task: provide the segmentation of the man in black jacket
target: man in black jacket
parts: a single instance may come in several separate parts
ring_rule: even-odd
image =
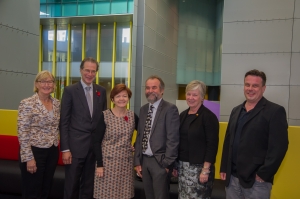
[[[265,199],[270,198],[270,194],[274,177],[284,157],[288,147],[288,135],[287,130],[288,126],[287,122],[285,109],[279,105],[271,102],[262,96],[266,87],[266,76],[264,72],[256,70],[252,70],[245,73],[244,84],[244,93],[246,101],[232,110],[229,121],[224,142],[220,173],[221,179],[226,181],[226,198],[235,199],[249,198],[258,199]]]

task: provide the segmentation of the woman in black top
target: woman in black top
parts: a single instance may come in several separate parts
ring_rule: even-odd
[[[212,190],[214,179],[214,174],[215,170],[214,165],[218,148],[219,123],[216,115],[204,106],[203,103],[206,90],[206,86],[202,81],[194,80],[187,85],[186,90],[186,101],[189,107],[189,108],[180,114],[180,142],[178,156],[178,168],[174,170],[173,175],[178,176],[179,190],[179,199],[186,199],[190,198],[207,199],[211,197]]]

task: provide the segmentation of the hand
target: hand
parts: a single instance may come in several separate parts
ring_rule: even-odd
[[[222,172],[221,171],[220,176],[221,180],[226,180],[226,173]]]
[[[62,159],[64,164],[71,164],[72,162],[72,156],[70,151],[65,151],[67,152],[62,152]]]
[[[166,172],[169,173],[169,169],[167,168],[165,168]]]
[[[175,177],[178,177],[178,170],[177,169],[173,169],[172,175]]]
[[[256,173],[256,176],[255,180],[259,182],[264,182],[263,178],[262,180]]]
[[[96,176],[99,177],[103,177],[104,175],[104,167],[97,167],[96,172]]]
[[[138,176],[142,178],[142,169],[141,165],[139,165],[135,167],[136,171],[137,172]]]
[[[134,146],[131,146],[131,151],[134,152],[135,150]]]
[[[27,163],[27,171],[32,174],[36,172],[37,171],[36,162],[33,158],[31,161],[30,159]]]
[[[208,181],[208,175],[204,174],[202,174],[202,171],[199,176],[199,181],[202,183],[204,183]]]

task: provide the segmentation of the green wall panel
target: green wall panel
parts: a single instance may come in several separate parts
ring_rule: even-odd
[[[76,16],[77,14],[77,5],[76,3],[73,3],[69,4],[63,4],[62,9],[62,16]]]
[[[61,15],[61,5],[59,4],[49,4],[47,7],[47,14],[50,14],[46,17],[60,17]]]
[[[120,14],[127,13],[127,0],[114,0],[113,2],[112,0],[111,7],[111,14]]]
[[[83,3],[78,3],[78,15],[82,16],[93,15],[93,2],[87,2]]]
[[[95,2],[94,5],[94,15],[101,15],[110,14],[110,2]]]
[[[134,0],[40,0],[40,11],[46,14],[40,16],[40,18],[62,17],[79,16],[104,15],[125,14],[129,13],[133,13],[134,9]]]
[[[128,0],[128,13],[133,13],[134,11],[134,1],[132,0]]]

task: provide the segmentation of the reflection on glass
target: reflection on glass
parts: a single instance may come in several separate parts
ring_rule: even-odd
[[[43,26],[43,34],[42,32],[43,45],[42,45],[43,47],[42,52],[43,50],[42,70],[47,70],[51,72],[52,72],[52,68],[53,52],[53,40],[54,36],[53,31],[54,28],[49,26]]]
[[[67,25],[62,25],[57,27],[57,40],[56,59],[57,63],[56,72],[56,98],[61,99],[64,88],[66,84],[66,80],[67,60],[67,56],[68,40],[67,35],[68,37]]]
[[[80,81],[81,77],[80,70],[80,64],[82,60],[82,25],[75,25],[71,26],[71,38],[68,37],[68,30],[67,25],[58,25],[56,35],[56,55],[53,54],[53,44],[55,36],[54,28],[51,26],[43,26],[42,38],[43,44],[42,70],[48,70],[52,72],[52,68],[53,56],[56,56],[56,85],[57,89],[54,95],[59,99],[60,99],[66,84],[67,65],[68,43],[69,39],[71,44],[70,51],[70,85]],[[115,80],[115,85],[121,83],[128,85],[128,77],[129,47],[131,38],[130,31],[130,27],[129,23],[117,23],[116,38],[116,52],[115,75],[116,76],[112,77],[113,46],[114,25],[112,23],[108,24],[101,24],[100,42],[101,46],[100,47],[99,80],[99,84],[106,88],[107,94],[108,107],[110,107],[110,101],[109,97],[112,86],[112,78]],[[86,57],[92,57],[96,59],[97,55],[97,42],[98,24],[86,24],[86,44],[85,51]]]
[[[82,25],[73,25],[71,28],[71,60],[70,67],[71,72],[70,77],[70,85],[80,81],[80,64],[82,60]]]
[[[116,41],[116,54],[115,73],[115,84],[123,83],[124,84],[128,85],[128,69],[129,55],[130,35],[130,27],[129,23],[119,23],[117,24]]]
[[[111,100],[109,98],[110,92],[112,88],[112,81],[111,83],[112,77],[112,60],[113,40],[113,24],[102,24],[101,27],[100,43],[101,43],[100,52],[100,56],[99,77],[99,84],[106,88],[107,96],[107,103],[108,101],[107,107],[110,107],[110,102]]]
[[[96,59],[97,47],[97,40],[98,28],[97,24],[92,24],[94,25],[86,25],[86,47],[85,51],[86,53],[86,57],[94,57],[92,58]]]

